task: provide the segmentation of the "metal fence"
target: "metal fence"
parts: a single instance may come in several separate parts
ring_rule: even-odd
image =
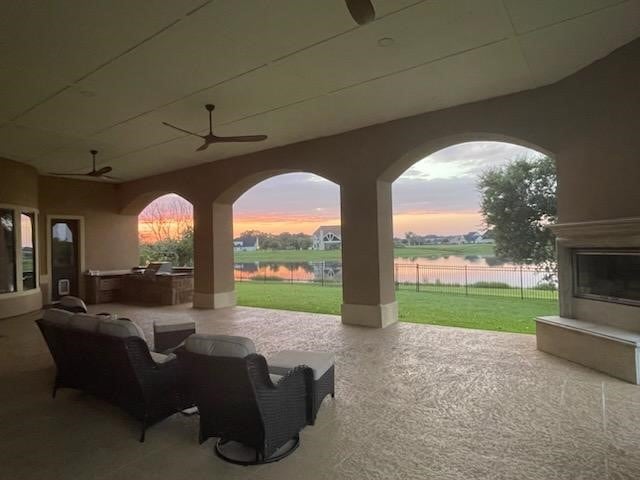
[[[501,266],[491,267],[469,266],[451,266],[396,263],[394,267],[395,286],[397,290],[405,290],[462,295],[470,295],[535,299],[557,300],[557,284],[555,275],[541,268],[522,266]],[[342,266],[340,262],[324,262],[277,262],[239,263],[235,264],[235,281],[242,281],[281,284],[303,283],[324,286],[342,286]]]
[[[485,267],[467,266],[443,266],[408,264],[395,264],[395,279],[396,289],[464,295],[476,295],[519,298],[524,299],[540,299],[557,300],[557,284],[555,275],[541,268],[518,266]]]

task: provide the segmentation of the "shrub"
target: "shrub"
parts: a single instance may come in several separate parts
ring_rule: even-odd
[[[487,281],[479,281],[481,282],[476,282],[470,285],[471,287],[482,288],[505,289],[513,288],[508,284],[503,282]]]
[[[253,281],[274,282],[280,282],[284,280],[283,278],[278,276],[272,275],[262,275],[258,274],[250,277],[249,276],[249,280]]]

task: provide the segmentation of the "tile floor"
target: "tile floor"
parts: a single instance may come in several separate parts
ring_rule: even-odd
[[[54,401],[49,394],[55,368],[32,317],[0,320],[0,479],[255,479],[441,479],[640,479],[640,388],[535,350],[535,336],[489,332],[401,323],[380,331],[344,326],[333,316],[237,307],[216,312],[190,309],[184,306],[153,308],[113,304],[94,307],[94,311],[112,311],[141,323],[150,339],[152,320],[195,318],[199,331],[250,336],[265,355],[283,349],[323,350],[336,352],[336,398],[324,400],[316,425],[303,430],[300,449],[279,463],[255,467],[241,467],[224,463],[215,456],[212,441],[197,445],[197,417],[177,415],[149,429],[144,445],[137,442],[138,424],[112,405],[73,390],[61,390]]]

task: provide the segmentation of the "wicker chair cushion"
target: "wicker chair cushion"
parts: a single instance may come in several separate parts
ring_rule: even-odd
[[[221,335],[195,334],[188,337],[185,342],[185,349],[191,352],[211,356],[218,356],[243,358],[252,353],[256,353],[255,346],[251,340],[245,337]]]
[[[305,365],[313,369],[315,381],[319,379],[334,365],[334,356],[332,353],[318,352],[292,351],[282,351],[275,354],[268,359],[269,372],[274,374],[285,375],[291,369],[300,365]]]
[[[150,354],[155,363],[160,364],[162,364],[172,360],[176,358],[176,355],[172,353],[167,355],[161,353],[155,352],[150,351]]]
[[[95,315],[83,313],[76,313],[70,318],[69,326],[81,330],[93,332],[97,332],[102,317]]]
[[[65,296],[59,299],[60,305],[64,308],[72,309],[77,308],[81,309],[85,313],[87,312],[87,308],[85,302],[81,299],[77,297],[71,296]]]
[[[125,319],[118,319],[106,318],[101,321],[98,327],[98,332],[104,334],[122,338],[128,338],[126,337],[136,336],[146,341],[144,333],[141,327],[132,321]]]
[[[44,311],[43,316],[43,320],[49,323],[62,326],[66,326],[69,325],[71,318],[74,314],[68,311],[54,308],[51,308]]]
[[[185,321],[163,322],[154,322],[153,326],[154,332],[159,333],[164,333],[180,331],[192,329],[195,330],[196,325],[195,321],[189,320],[183,320]]]

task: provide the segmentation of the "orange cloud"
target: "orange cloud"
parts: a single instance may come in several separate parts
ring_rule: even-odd
[[[276,234],[287,231],[293,233],[302,233],[311,234],[321,225],[340,225],[340,218],[333,215],[316,215],[284,214],[270,213],[259,215],[246,215],[240,214],[234,216],[234,236],[248,230],[258,230],[263,232]]]

